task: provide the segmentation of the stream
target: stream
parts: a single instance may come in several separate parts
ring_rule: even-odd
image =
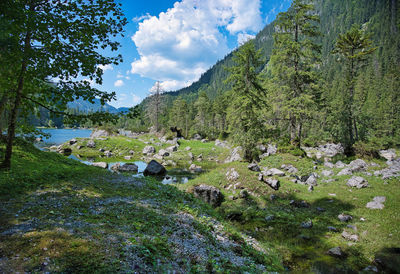
[[[45,133],[52,135],[48,138],[43,138],[42,142],[35,143],[35,146],[42,150],[49,150],[45,148],[55,145],[59,145],[68,141],[74,138],[89,138],[93,130],[87,129],[40,129]],[[162,183],[167,184],[186,183],[190,180],[195,178],[196,174],[191,173],[185,169],[179,168],[175,168],[173,169],[167,170],[167,175],[163,177],[154,177]],[[112,167],[117,164],[133,163],[138,166],[138,172],[133,174],[132,173],[132,177],[139,178],[144,177],[143,173],[147,165],[147,163],[143,161],[126,162],[122,161],[115,162],[108,162],[108,169],[113,172]],[[90,165],[94,162],[94,158],[82,158],[77,155],[72,154],[67,157],[85,164]]]

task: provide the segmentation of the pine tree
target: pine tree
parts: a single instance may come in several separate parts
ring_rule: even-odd
[[[370,36],[365,34],[363,30],[354,25],[347,33],[339,35],[336,42],[335,49],[332,51],[340,56],[339,60],[344,64],[345,84],[346,88],[342,94],[343,102],[343,111],[344,133],[343,140],[345,147],[346,154],[352,154],[352,147],[355,141],[359,139],[359,134],[357,124],[357,118],[355,114],[357,107],[355,103],[355,83],[361,67],[368,59],[372,52],[374,52],[376,48],[372,48],[372,43],[369,38]]]
[[[279,110],[284,119],[289,121],[289,130],[291,143],[300,146],[303,127],[305,121],[312,118],[312,110],[315,106],[317,101],[318,81],[319,77],[316,71],[317,66],[320,61],[320,57],[321,47],[313,41],[320,36],[316,23],[319,23],[319,17],[313,14],[314,10],[314,6],[310,4],[305,4],[304,0],[294,0],[289,10],[278,15],[275,25],[274,43],[274,47],[271,58],[273,80],[275,84],[275,89],[277,102],[280,106]]]

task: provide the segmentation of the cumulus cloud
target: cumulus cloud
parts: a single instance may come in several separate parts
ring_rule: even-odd
[[[124,84],[123,80],[117,80],[114,84],[115,87],[120,87],[124,85]]]
[[[262,21],[260,9],[261,0],[184,0],[175,3],[174,7],[165,12],[160,13],[158,17],[152,16],[140,22],[138,30],[132,37],[141,58],[131,63],[131,73],[162,81],[162,87],[166,90],[174,90],[187,85],[196,80],[217,60],[221,58],[230,51],[227,44],[227,39],[222,30],[241,37],[241,41],[246,37],[262,28]]]

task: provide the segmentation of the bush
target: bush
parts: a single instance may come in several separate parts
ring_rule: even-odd
[[[381,148],[383,147],[379,144],[372,142],[367,143],[363,142],[360,141],[360,142],[355,143],[353,147],[354,149],[355,154],[359,157],[368,158],[379,158],[379,150],[383,149]]]

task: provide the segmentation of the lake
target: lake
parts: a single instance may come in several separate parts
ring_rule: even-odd
[[[45,133],[51,134],[51,137],[47,138],[43,138],[43,142],[39,143],[40,147],[47,146],[55,145],[59,145],[70,140],[74,138],[87,138],[91,136],[92,130],[90,129],[40,129]]]

